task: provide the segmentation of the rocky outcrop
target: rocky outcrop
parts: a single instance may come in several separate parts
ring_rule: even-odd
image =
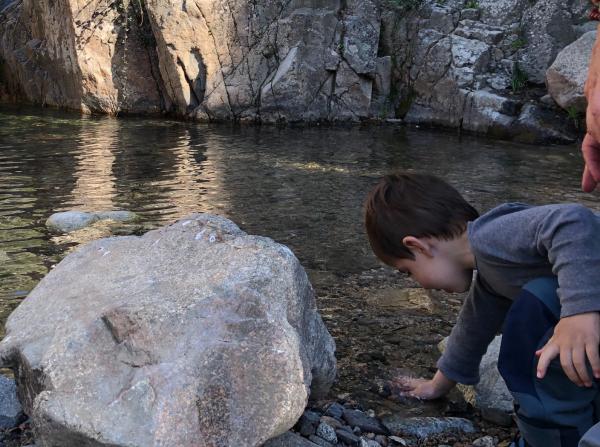
[[[83,6],[73,0],[9,0],[0,13],[0,51],[4,96],[10,94],[35,102],[110,113],[166,111],[204,121],[230,120],[273,123],[286,122],[357,121],[372,119],[402,118],[411,123],[439,125],[513,138],[516,134],[510,123],[518,122],[530,85],[542,88],[546,71],[560,50],[572,42],[590,26],[585,25],[586,0],[469,0],[421,1],[375,0],[357,1],[290,0],[242,2],[227,0],[196,1],[122,0],[94,0]],[[494,104],[511,102],[511,115],[491,104],[489,94],[501,97]],[[542,130],[536,141],[555,141],[557,136]],[[573,141],[574,132],[560,132],[559,142]]]
[[[248,235],[228,220],[208,215],[193,215],[171,226],[150,232],[141,237],[116,237],[94,241],[68,256],[49,273],[11,315],[6,325],[7,335],[0,344],[0,360],[15,371],[19,396],[26,413],[31,416],[38,445],[132,446],[257,445],[290,429],[302,414],[309,397],[319,398],[327,391],[335,375],[334,343],[316,310],[314,292],[301,265],[289,249],[266,238]]]
[[[564,109],[577,113],[584,114],[587,103],[584,93],[584,87],[587,77],[588,66],[592,51],[596,38],[596,31],[590,31],[585,34],[576,41],[566,47],[560,52],[555,60],[546,73],[546,82],[549,93],[557,104]]]

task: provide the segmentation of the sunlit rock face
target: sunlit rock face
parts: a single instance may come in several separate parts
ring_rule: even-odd
[[[19,397],[32,421],[38,446],[74,445],[101,446],[195,446],[200,445],[257,446],[291,428],[303,412],[309,397],[317,399],[325,394],[335,378],[335,346],[316,309],[314,293],[304,270],[290,250],[267,238],[247,235],[228,219],[199,213],[141,237],[129,236],[97,240],[70,254],[50,272],[10,316],[6,325],[7,334],[0,344],[0,360],[15,371]]]
[[[14,97],[45,105],[60,106],[82,111],[115,114],[122,112],[137,113],[158,112],[168,106],[163,95],[160,77],[155,73],[156,57],[144,12],[137,1],[79,0],[14,0],[3,2],[0,6],[0,86],[3,96]]]
[[[232,0],[40,0],[4,0],[0,23],[1,93],[31,101],[96,112],[168,112],[202,121],[291,122],[351,121],[398,118],[414,123],[458,128],[512,139],[518,132],[513,124],[527,120],[520,115],[522,105],[531,98],[530,89],[544,89],[544,74],[560,50],[590,28],[584,16],[589,6],[587,0],[443,0],[331,0],[257,0],[252,2]],[[546,130],[558,127],[556,122],[545,125],[539,118],[530,128],[536,129],[535,140],[565,142],[574,138],[567,130],[558,136]],[[517,105],[506,110],[506,99]],[[550,115],[542,109],[535,116]]]

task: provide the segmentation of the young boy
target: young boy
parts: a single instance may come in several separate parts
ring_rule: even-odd
[[[457,383],[472,384],[477,383],[479,363],[489,344],[498,332],[503,332],[498,368],[516,402],[515,408],[523,445],[538,447],[576,447],[583,435],[580,446],[600,446],[600,424],[593,427],[600,419],[600,376],[600,217],[585,207],[573,204],[534,206],[515,203],[501,205],[481,216],[454,188],[435,176],[417,174],[386,175],[370,193],[365,204],[365,224],[371,246],[377,257],[387,264],[411,275],[423,288],[459,292],[470,291],[449,338],[445,352],[437,363],[438,370],[432,380],[416,379],[403,381],[403,388],[409,395],[424,399],[435,399],[448,393]]]

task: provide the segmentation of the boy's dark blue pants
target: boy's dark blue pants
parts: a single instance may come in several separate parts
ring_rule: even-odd
[[[600,425],[590,430],[600,419],[600,391],[599,382],[595,382],[591,388],[579,387],[569,380],[563,371],[558,358],[551,363],[544,379],[537,379],[536,374],[537,359],[534,352],[543,346],[553,334],[554,326],[558,323],[560,316],[560,303],[556,292],[558,285],[556,278],[538,278],[525,285],[520,294],[511,307],[505,321],[502,341],[498,363],[498,368],[514,398],[518,425],[523,438],[534,447],[577,447],[581,440],[581,447],[600,446]],[[589,431],[584,439],[580,439]]]

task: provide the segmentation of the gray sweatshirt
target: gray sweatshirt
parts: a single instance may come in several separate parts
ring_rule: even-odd
[[[478,369],[481,359],[491,341],[500,330],[510,305],[528,281],[540,277],[556,275],[559,283],[558,294],[561,305],[561,317],[592,311],[600,311],[600,216],[582,205],[568,204],[533,206],[511,202],[495,208],[468,224],[467,234],[476,262],[477,271],[473,284],[460,312],[457,322],[450,335],[445,352],[436,365],[450,379],[463,384],[475,384],[479,379]]]

